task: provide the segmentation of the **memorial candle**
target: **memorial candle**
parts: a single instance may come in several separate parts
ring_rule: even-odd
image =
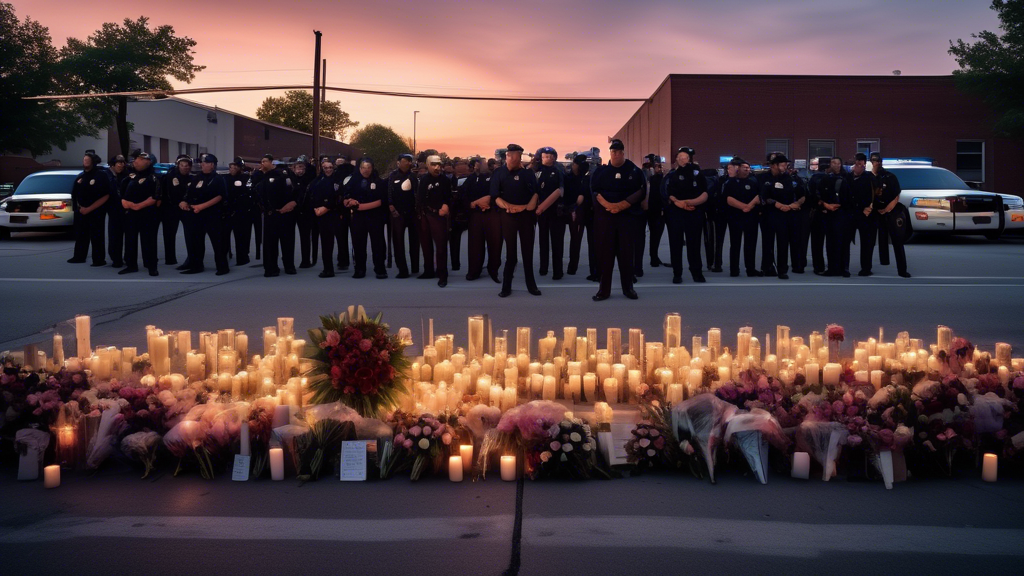
[[[463,482],[464,470],[463,457],[460,455],[451,455],[449,459],[448,469],[450,482]]]
[[[609,377],[604,379],[602,384],[605,400],[608,403],[619,403],[619,387],[618,382],[615,378]]]
[[[810,455],[806,452],[795,452],[793,458],[793,463],[791,475],[794,478],[807,480],[810,476]]]
[[[49,489],[60,487],[60,478],[61,474],[59,465],[53,464],[55,465],[49,465],[44,468],[44,488]]]
[[[484,348],[484,320],[482,314],[468,317],[468,360],[479,360],[483,358]]]
[[[275,328],[271,327],[265,327],[263,330],[263,355],[268,356],[272,354],[277,338]]]
[[[683,401],[683,389],[682,384],[670,384],[668,387],[668,392],[667,399],[669,403],[674,404],[679,403]]]
[[[992,453],[985,453],[983,462],[982,479],[987,482],[996,482],[997,478],[997,474],[998,458],[996,454]]]
[[[248,352],[248,335],[242,332],[240,332],[235,334],[235,350],[237,351],[237,355],[243,365],[247,364],[249,359]]]
[[[91,355],[91,320],[89,316],[85,315],[79,315],[75,317],[76,327],[76,333],[77,355],[82,360],[89,358]]]
[[[294,336],[294,318],[288,317],[279,317],[277,320],[277,337],[285,337]]]
[[[58,333],[54,333],[53,340],[53,346],[52,353],[54,366],[58,371],[64,364],[64,360],[63,339],[62,335]]]
[[[621,363],[622,350],[621,343],[621,328],[608,328],[607,333],[607,348],[611,358],[611,364]]]
[[[556,379],[552,376],[543,377],[543,388],[542,399],[553,401],[556,397]]]
[[[829,363],[824,366],[822,378],[824,386],[834,386],[838,385],[842,370],[841,364],[835,363]]]
[[[239,454],[243,456],[251,456],[250,438],[250,434],[248,421],[243,420],[240,426],[240,450]]]
[[[501,479],[504,481],[515,481],[517,476],[516,471],[516,457],[513,455],[503,455],[500,459],[500,469]]]
[[[807,385],[815,385],[820,383],[820,375],[819,364],[815,362],[809,362],[804,365],[804,372]]]
[[[594,402],[596,399],[596,395],[597,375],[591,372],[589,372],[583,375],[583,394],[587,402]]]
[[[577,327],[564,327],[563,331],[562,350],[561,355],[565,357],[568,360],[577,360],[576,355],[576,351]]]
[[[716,358],[721,352],[721,330],[718,328],[711,328],[708,332],[708,343],[707,347],[710,353],[712,358]]]
[[[284,456],[282,448],[270,448],[269,453],[269,457],[272,479],[274,481],[280,481],[284,479]]]
[[[664,331],[663,344],[668,349],[672,349],[681,346],[681,315],[678,313],[670,313],[665,315],[664,326]]]
[[[468,473],[472,470],[474,448],[474,444],[464,444],[460,446],[460,455],[462,458],[463,467],[465,472]]]

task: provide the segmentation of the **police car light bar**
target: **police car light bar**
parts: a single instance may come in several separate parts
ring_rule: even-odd
[[[925,157],[906,157],[902,158],[883,158],[883,164],[910,164],[933,165],[935,161],[931,158]]]

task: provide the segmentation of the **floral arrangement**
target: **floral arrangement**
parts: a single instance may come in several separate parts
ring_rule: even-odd
[[[388,421],[394,430],[393,449],[388,451],[388,458],[381,463],[381,477],[386,478],[405,468],[411,468],[411,481],[418,481],[427,470],[437,473],[458,445],[460,437],[458,415],[448,412],[443,413],[436,418],[430,414],[415,415],[396,410]]]
[[[845,339],[845,331],[842,326],[835,324],[827,325],[826,334],[828,345],[830,361],[838,364],[840,357],[841,344]]]
[[[382,313],[370,320],[361,307],[337,316],[321,316],[322,327],[309,330],[310,343],[305,351],[313,366],[307,374],[309,389],[313,392],[312,403],[319,404],[340,401],[356,410],[363,417],[381,417],[397,406],[401,395],[405,393],[402,374],[409,368],[409,361],[404,355],[405,346],[398,337],[390,334],[388,326],[381,322]]]
[[[679,461],[673,450],[673,444],[666,439],[667,435],[657,426],[648,421],[642,421],[632,430],[631,435],[625,446],[629,463],[634,464],[641,470],[648,469],[672,469],[676,467]]]
[[[595,455],[597,444],[591,433],[590,426],[579,418],[562,420],[548,429],[548,443],[538,442],[527,453],[527,466],[534,471],[533,477],[555,477],[575,479],[587,479],[596,468]]]

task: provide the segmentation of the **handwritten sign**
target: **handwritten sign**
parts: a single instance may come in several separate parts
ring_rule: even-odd
[[[360,441],[343,441],[341,451],[341,462],[340,481],[365,481],[367,478],[367,459],[366,440]]]
[[[251,457],[238,454],[234,455],[234,461],[232,471],[232,481],[247,481],[249,478]]]

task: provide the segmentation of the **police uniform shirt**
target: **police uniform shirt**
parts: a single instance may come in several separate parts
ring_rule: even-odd
[[[742,179],[735,177],[731,177],[726,179],[722,186],[722,195],[726,198],[734,198],[741,203],[748,204],[758,195],[758,188],[757,183],[753,178]],[[743,210],[730,206],[728,207],[734,210],[741,211]]]
[[[705,177],[701,174],[699,166],[692,163],[688,163],[669,172],[665,177],[662,187],[662,199],[667,209],[680,209],[672,203],[672,199],[681,200],[692,200],[707,192],[707,182]]]
[[[265,173],[261,171],[254,172],[252,179],[254,183],[253,188],[256,192],[263,209],[267,211],[274,211],[279,210],[294,200],[291,180],[286,173],[277,168]]]
[[[197,175],[187,189],[185,200],[188,204],[192,206],[205,203],[217,197],[221,197],[221,201],[206,210],[213,209],[220,210],[226,199],[227,187],[222,177],[215,173]]]
[[[839,173],[829,173],[826,178],[822,180],[819,186],[819,196],[822,202],[829,204],[838,204],[841,208],[846,209],[853,206],[853,200],[849,184],[848,174],[844,169]]]
[[[510,172],[507,166],[503,165],[495,169],[491,177],[490,188],[490,195],[493,200],[500,198],[510,205],[527,205],[535,194],[540,194],[535,173],[525,166]]]
[[[476,201],[490,194],[490,186],[491,174],[485,174],[473,173],[467,177],[462,186],[462,190],[461,194],[467,209],[471,203]]]
[[[176,166],[164,176],[162,186],[164,202],[172,205],[176,207],[186,198],[187,191],[193,179],[192,174],[182,175]]]
[[[399,214],[408,214],[414,211],[416,206],[416,195],[418,180],[416,175],[411,171],[404,173],[397,169],[392,171],[388,178],[387,200],[388,206],[393,206]]]
[[[72,197],[74,204],[80,208],[90,206],[104,196],[110,195],[113,189],[110,173],[104,169],[95,167],[89,170],[81,172],[76,179],[72,189]]]
[[[309,198],[308,197],[308,188],[316,176],[308,166],[306,170],[301,177],[297,175],[290,169],[286,172],[292,180],[294,186],[293,195],[299,206],[304,208],[308,207]]]
[[[345,163],[336,167],[332,177],[340,184],[343,186],[345,185],[345,179],[351,176],[354,177],[358,174],[354,166],[349,163]]]
[[[441,209],[443,205],[450,203],[452,198],[452,185],[451,180],[443,173],[437,176],[433,176],[428,173],[419,181],[417,192],[416,205],[419,210],[428,209],[433,212],[437,212]]]
[[[806,202],[816,207],[820,199],[818,192],[822,182],[827,176],[824,172],[816,172],[811,177],[806,188],[806,192],[807,198]]]
[[[249,176],[243,173],[237,175],[232,175],[228,174],[223,176],[227,190],[226,200],[234,212],[251,208],[251,192],[247,185]]]
[[[661,186],[665,176],[664,174],[652,174],[649,178],[649,186],[650,192],[648,196],[648,212],[657,212],[663,210],[664,204],[661,194]]]
[[[582,172],[578,175],[570,173],[566,174],[563,180],[564,189],[563,194],[563,200],[565,205],[570,209],[578,209],[582,211],[589,210],[592,205],[592,201],[589,188],[590,188],[589,174]],[[579,197],[583,197],[583,203],[577,204]]]
[[[555,191],[564,187],[562,172],[556,166],[548,166],[542,165],[535,175],[538,182],[538,193],[540,202],[544,201]]]
[[[621,166],[617,167],[610,164],[595,167],[590,180],[595,209],[599,204],[596,199],[599,193],[607,202],[614,203],[627,201],[631,204],[630,213],[635,213],[642,210],[640,204],[646,193],[647,182],[643,171],[627,159]]]
[[[866,170],[859,176],[850,173],[849,178],[849,184],[854,206],[859,212],[872,206],[874,195],[875,180],[873,174]]]
[[[783,173],[777,176],[773,175],[769,172],[762,175],[761,182],[761,192],[762,202],[767,205],[772,206],[778,203],[788,205],[798,201],[804,197],[804,192],[798,181],[794,179],[787,173]]]
[[[365,178],[360,174],[355,174],[345,187],[345,196],[355,200],[361,204],[371,203],[379,200],[383,202],[386,196],[385,182],[375,174],[371,174],[370,178]]]
[[[133,203],[141,203],[150,198],[157,200],[161,200],[161,188],[152,166],[142,171],[136,172],[129,175],[130,180],[124,192],[123,199]]]
[[[321,207],[325,207],[331,210],[339,208],[341,195],[340,190],[340,185],[331,177],[321,174],[309,185],[309,189],[310,208],[314,209]]]
[[[885,208],[893,200],[899,197],[901,189],[898,179],[894,174],[880,167],[878,174],[874,175],[876,188],[875,205],[876,209],[880,210]]]

